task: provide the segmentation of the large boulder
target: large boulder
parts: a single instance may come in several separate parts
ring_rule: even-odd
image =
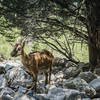
[[[32,86],[33,82],[33,77],[29,75],[26,71],[21,68],[23,67],[18,66],[16,67],[14,67],[8,70],[6,74],[5,75],[6,80],[7,78],[8,84],[9,86],[14,89],[18,88],[19,86],[30,87]]]
[[[68,63],[68,62],[65,58],[55,57],[53,68],[53,73],[55,74],[64,68],[65,68],[66,63]]]
[[[79,78],[73,78],[75,79],[72,78],[65,81],[65,85],[64,85],[66,88],[79,90],[81,92],[83,92],[91,98],[96,94],[96,92],[94,88],[90,87],[86,81],[78,77]]]
[[[100,78],[96,78],[98,79],[95,79],[89,83],[90,86],[95,89],[96,93],[95,97],[99,97],[100,99]]]
[[[39,94],[34,94],[30,96],[31,95],[23,94],[17,94],[14,98],[13,100],[51,100],[44,97],[46,96],[44,96],[45,94],[44,95],[42,94],[43,95]]]
[[[67,59],[59,57],[55,57],[54,64],[54,66],[63,66],[64,67],[68,61]]]
[[[81,69],[76,66],[71,66],[68,68],[63,69],[64,77],[65,78],[67,79],[71,77],[75,77],[78,76],[78,75],[81,71]]]
[[[62,58],[57,58],[54,65],[53,70],[51,77],[51,83],[45,86],[45,77],[42,73],[38,73],[37,92],[38,93],[34,94],[33,87],[34,85],[33,78],[25,69],[19,61],[16,62],[12,61],[7,61],[0,63],[1,68],[0,69],[0,100],[39,100],[91,100],[88,98],[93,98],[95,97],[100,98],[100,80],[98,77],[100,76],[95,75],[95,74],[88,71],[87,72],[82,72],[83,68],[86,68],[86,64],[81,65],[83,64],[82,63],[79,65],[78,66],[67,60]],[[86,71],[86,69],[84,70]]]
[[[58,76],[59,72],[62,73],[64,78],[65,78],[67,79],[71,77],[76,77],[81,72],[81,68],[77,65],[67,60],[65,58],[55,58],[55,63],[54,62],[53,73],[55,74],[55,76]],[[63,73],[62,73],[63,72]]]
[[[1,90],[0,94],[0,98],[2,98],[2,100],[12,100],[15,94],[15,90],[14,92],[11,88],[7,87],[5,87]]]
[[[15,67],[22,66],[21,62],[17,60],[15,61],[10,60],[6,60],[4,63],[5,64],[5,68],[6,72],[11,69]]]
[[[47,98],[50,100],[79,100],[77,99],[81,100],[82,99],[83,100],[84,98],[88,98],[88,100],[90,100],[85,94],[80,92],[77,90],[68,89],[58,88],[52,88],[48,93],[46,97]]]
[[[88,83],[95,79],[96,77],[97,79],[97,75],[96,75],[93,73],[89,71],[87,72],[81,72],[78,76],[82,79],[83,79]]]

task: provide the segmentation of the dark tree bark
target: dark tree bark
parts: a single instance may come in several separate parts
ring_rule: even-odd
[[[87,24],[88,34],[89,38],[88,39],[89,55],[90,68],[92,72],[93,71],[94,71],[95,68],[100,65],[100,0],[86,0],[87,15],[88,25]]]

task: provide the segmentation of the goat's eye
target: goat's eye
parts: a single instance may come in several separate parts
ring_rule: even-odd
[[[18,50],[21,50],[21,48],[18,48]]]

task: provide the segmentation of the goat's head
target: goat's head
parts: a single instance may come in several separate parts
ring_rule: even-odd
[[[22,55],[25,44],[25,41],[22,42],[22,40],[18,41],[17,39],[17,43],[13,46],[13,51],[11,52],[11,56],[14,57],[16,57]]]

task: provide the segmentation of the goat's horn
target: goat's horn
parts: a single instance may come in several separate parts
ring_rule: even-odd
[[[25,39],[22,37],[18,37],[16,42],[19,43],[23,43],[21,42]]]

